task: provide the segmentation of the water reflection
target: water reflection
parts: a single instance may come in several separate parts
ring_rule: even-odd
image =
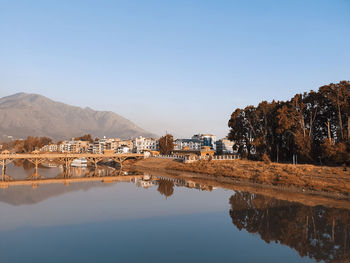
[[[173,194],[174,190],[174,182],[170,180],[162,179],[161,178],[158,182],[158,189],[157,189],[159,193],[167,197],[171,196]]]
[[[259,234],[261,238],[268,243],[275,241],[293,248],[298,251],[301,256],[307,256],[318,261],[323,260],[326,262],[349,262],[350,258],[350,211],[345,209],[328,208],[321,206],[310,207],[297,203],[293,203],[259,195],[251,194],[247,192],[236,192],[230,199],[231,208],[230,213],[233,224],[240,230],[244,229],[250,233],[255,233]]]
[[[40,203],[50,198],[76,191],[105,187],[98,192],[103,194],[119,192],[117,198],[102,198],[101,204],[106,206],[106,210],[97,210],[96,206],[82,210],[75,214],[76,208],[83,207],[96,199],[99,195],[79,195],[79,203],[71,210],[72,218],[80,222],[85,217],[90,216],[90,208],[93,215],[105,213],[116,218],[124,213],[126,219],[138,209],[139,213],[132,216],[138,217],[142,214],[156,215],[154,211],[160,214],[169,213],[177,208],[183,212],[183,208],[197,197],[197,203],[186,209],[198,212],[200,204],[204,207],[202,211],[207,211],[210,201],[213,209],[219,204],[226,205],[223,215],[228,221],[228,228],[232,229],[231,221],[227,215],[228,197],[230,208],[230,215],[235,228],[259,235],[267,244],[278,243],[296,250],[303,259],[309,258],[316,261],[335,262],[350,262],[350,211],[343,204],[342,208],[336,208],[317,205],[317,199],[314,206],[307,206],[298,202],[290,202],[287,198],[280,200],[265,195],[252,193],[240,190],[233,184],[228,189],[233,190],[234,194],[229,198],[232,192],[222,194],[222,190],[210,192],[222,186],[219,182],[180,175],[172,175],[164,173],[137,173],[129,171],[124,171],[101,165],[98,169],[72,168],[65,170],[59,167],[51,168],[40,167],[37,172],[41,176],[33,177],[33,166],[16,166],[8,167],[11,180],[0,181],[0,201],[12,205],[32,205]],[[122,189],[107,188],[121,182],[127,182],[128,187],[124,184]],[[64,211],[70,204],[63,201],[55,205]],[[192,189],[196,189],[206,194],[205,198],[196,194]],[[208,225],[207,228],[219,230],[219,225]],[[138,191],[130,189],[132,183],[136,186]],[[49,208],[45,207],[38,211],[46,212]],[[13,213],[12,220],[16,219],[14,210],[9,210]],[[57,213],[62,215],[61,220],[68,216]],[[152,196],[155,191],[157,197]],[[80,201],[84,197],[86,202]],[[138,198],[132,199],[136,194]],[[23,222],[19,221],[19,227]],[[218,240],[223,236],[217,236]],[[199,219],[198,223],[204,221]],[[214,197],[217,201],[213,202]]]

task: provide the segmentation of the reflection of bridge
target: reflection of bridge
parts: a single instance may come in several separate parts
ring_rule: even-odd
[[[112,160],[117,163],[119,163],[121,167],[123,162],[128,159],[137,159],[144,158],[143,154],[128,153],[122,154],[108,153],[102,154],[80,153],[44,153],[36,152],[25,154],[12,154],[4,150],[0,155],[0,164],[2,167],[2,180],[8,180],[9,178],[6,174],[6,166],[10,163],[15,160],[22,159],[30,161],[35,167],[35,178],[37,175],[38,165],[46,161],[50,161],[55,160],[64,165],[65,170],[68,170],[72,162],[76,159],[85,158],[87,162],[93,165],[97,168],[98,163],[104,160]]]
[[[68,186],[72,183],[93,182],[102,182],[106,183],[121,182],[129,182],[136,178],[142,178],[144,175],[113,175],[109,176],[102,176],[82,177],[60,178],[59,177],[53,178],[36,179],[34,180],[32,179],[22,180],[0,181],[0,188],[7,188],[13,186],[31,186],[36,189],[39,185],[54,184],[63,184]]]

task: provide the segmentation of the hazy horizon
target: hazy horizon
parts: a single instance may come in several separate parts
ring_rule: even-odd
[[[222,1],[218,2],[202,1],[178,1],[170,3],[159,1],[73,1],[48,2],[44,1],[0,1],[0,32],[3,38],[0,44],[0,98],[21,92],[40,94],[53,100],[80,107],[89,107],[95,110],[112,111],[132,121],[148,131],[161,135],[168,131],[179,137],[189,137],[195,133],[214,133],[220,138],[226,136],[228,131],[227,123],[233,110],[248,105],[255,105],[263,100],[289,100],[294,94],[316,89],[323,85],[350,79],[350,53],[348,45],[350,41],[350,2],[345,0],[329,1],[297,1],[289,2],[257,1]]]

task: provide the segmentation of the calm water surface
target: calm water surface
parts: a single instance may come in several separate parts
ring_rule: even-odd
[[[64,181],[64,174],[57,168],[40,169],[38,174],[46,178],[62,178],[43,185],[32,180],[28,185],[15,185],[10,183],[7,188],[0,189],[0,244],[1,262],[317,262],[349,262],[350,242],[350,210],[344,209],[328,208],[320,206],[310,207],[301,204],[278,200],[260,195],[217,188],[187,180],[179,180],[165,176],[139,175],[131,175],[120,174],[118,182],[101,181],[95,177],[104,175],[115,176],[119,174],[106,169],[97,171],[75,170],[69,174],[75,178],[90,178],[81,182]],[[6,172],[16,180],[28,178],[32,173],[32,169],[10,166]]]

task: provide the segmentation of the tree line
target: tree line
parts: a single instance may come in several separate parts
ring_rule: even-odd
[[[3,143],[2,146],[2,150],[10,150],[17,153],[26,153],[31,152],[35,150],[39,150],[41,148],[46,145],[52,144],[54,143],[52,139],[48,137],[28,136],[26,139],[22,140],[15,140],[8,142]],[[79,137],[75,137],[74,140],[89,141],[91,144],[94,140],[91,134],[86,134],[84,135]],[[58,145],[62,143],[62,141],[58,141],[56,144]]]
[[[337,164],[350,163],[350,81],[341,81],[341,82],[322,86],[316,91],[312,91],[301,94],[297,94],[291,99],[287,101],[273,101],[271,102],[263,101],[256,107],[252,106],[248,106],[243,109],[238,108],[232,114],[228,124],[230,130],[228,138],[236,142],[235,146],[237,151],[244,157],[257,160],[268,159],[279,162],[292,162],[293,159],[303,163]]]
[[[34,151],[39,149],[45,145],[51,144],[53,139],[46,137],[28,136],[26,139],[22,140],[14,140],[3,144],[3,150],[10,150],[17,153],[26,153]]]

